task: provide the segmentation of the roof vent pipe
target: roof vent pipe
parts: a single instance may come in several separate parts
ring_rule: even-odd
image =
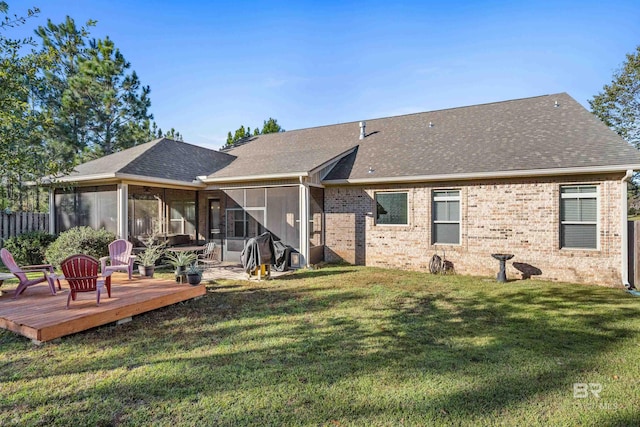
[[[365,131],[366,123],[365,121],[361,121],[360,123],[359,121],[360,130],[360,134],[359,138],[360,140],[364,139],[366,135]]]

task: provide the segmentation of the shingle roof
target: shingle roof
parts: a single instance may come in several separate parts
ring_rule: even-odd
[[[308,174],[331,161],[342,158],[324,179],[324,183],[365,180],[399,180],[412,177],[451,177],[463,174],[481,176],[511,172],[550,171],[556,173],[575,168],[589,168],[640,169],[640,152],[629,145],[566,93],[370,120],[366,120],[366,138],[359,140],[359,123],[355,122],[255,136],[232,148],[221,152],[167,139],[160,139],[80,165],[65,180],[112,174],[121,174],[191,183],[198,176],[208,175],[205,182],[259,179]]]
[[[394,178],[412,176],[436,176],[539,169],[543,170],[624,165],[640,165],[640,153],[624,141],[566,93],[370,120],[366,120],[366,138],[359,140],[359,123],[355,122],[256,136],[249,141],[226,152],[237,157],[230,165],[209,175],[208,179],[270,175],[310,171],[327,161],[357,146],[357,153],[344,157],[325,179],[330,180],[352,180],[371,178],[370,168],[375,169],[375,178]]]
[[[65,178],[68,180],[95,175],[112,174],[123,174],[164,179],[191,183],[198,176],[203,176],[224,167],[233,161],[234,157],[228,154],[182,142],[162,138],[79,165]]]

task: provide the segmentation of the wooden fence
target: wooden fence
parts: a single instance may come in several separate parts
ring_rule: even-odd
[[[5,239],[31,231],[49,231],[49,214],[44,213],[20,212],[10,213],[0,213],[0,245],[1,247]]]

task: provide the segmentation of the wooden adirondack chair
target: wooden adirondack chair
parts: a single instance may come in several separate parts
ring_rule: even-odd
[[[19,279],[19,284],[14,293],[13,299],[16,299],[27,287],[41,283],[47,282],[50,288],[52,295],[56,295],[55,282],[56,280],[58,284],[58,289],[61,289],[59,280],[54,273],[53,266],[49,264],[24,266],[19,267],[15,261],[11,253],[3,247],[0,251],[0,257],[5,265],[15,277]],[[26,273],[32,273],[34,272],[38,272],[42,273],[42,277],[38,277],[30,279],[27,277]]]
[[[133,265],[136,258],[135,256],[131,255],[133,246],[131,242],[123,239],[113,241],[109,245],[109,256],[100,258],[101,268],[102,274],[106,276],[106,272],[123,271],[127,271],[128,273],[129,280],[132,280]],[[110,260],[110,265],[106,266],[107,260]]]
[[[70,292],[67,301],[67,310],[72,299],[75,301],[77,293],[96,291],[96,295],[97,305],[99,305],[102,288],[106,287],[108,292],[108,296],[111,297],[110,282],[110,276],[113,272],[107,272],[108,277],[102,276],[98,276],[98,261],[93,257],[86,255],[79,254],[73,255],[65,259],[61,264],[61,268],[70,288]]]

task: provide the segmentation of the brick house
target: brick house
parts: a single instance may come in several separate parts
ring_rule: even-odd
[[[626,189],[633,170],[640,169],[640,154],[568,95],[560,94],[312,128],[251,137],[229,149],[216,151],[164,138],[77,166],[75,172],[58,180],[50,195],[52,230],[60,231],[75,225],[104,226],[132,240],[159,224],[167,235],[220,242],[225,260],[237,260],[246,239],[268,230],[298,251],[301,265],[340,260],[364,265],[425,271],[434,252],[444,253],[460,274],[494,275],[498,265],[490,254],[507,252],[516,255],[508,264],[508,277],[515,278],[534,274],[542,278],[614,286],[628,283],[627,221]]]

